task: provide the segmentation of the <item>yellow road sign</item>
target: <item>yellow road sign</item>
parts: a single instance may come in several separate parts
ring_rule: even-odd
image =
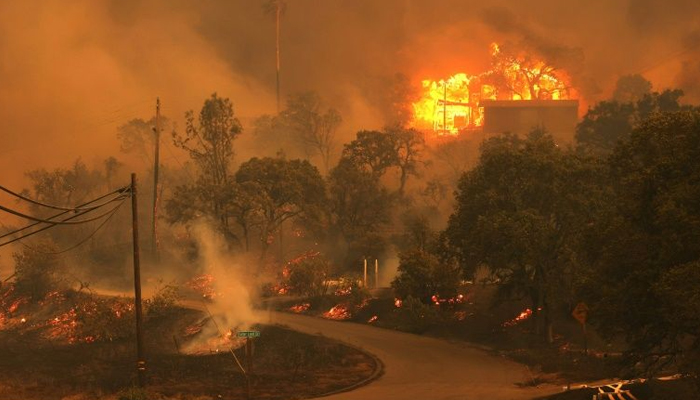
[[[588,310],[589,310],[586,304],[582,302],[579,302],[576,306],[572,312],[572,316],[580,322],[581,324],[585,324],[587,318]]]

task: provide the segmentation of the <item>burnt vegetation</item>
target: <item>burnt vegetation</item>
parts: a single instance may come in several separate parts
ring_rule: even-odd
[[[162,186],[156,190],[164,213],[160,216],[162,261],[148,261],[178,277],[145,302],[149,324],[178,324],[189,317],[177,316],[178,287],[203,272],[195,262],[204,250],[195,242],[196,226],[204,221],[223,237],[228,251],[246,258],[249,274],[263,281],[265,295],[291,294],[305,298],[295,311],[324,313],[328,318],[360,320],[381,325],[419,333],[452,330],[451,334],[479,339],[464,326],[481,318],[463,304],[482,290],[496,303],[517,301],[528,309],[510,323],[499,322],[496,327],[501,333],[516,325],[529,327],[518,333],[550,350],[572,344],[571,312],[579,301],[588,304],[599,353],[622,352],[617,365],[630,376],[680,373],[697,380],[700,351],[700,108],[681,104],[682,91],[650,92],[649,84],[630,77],[621,80],[614,99],[593,105],[578,124],[574,146],[559,145],[545,129],[535,128],[526,136],[505,133],[479,140],[463,136],[431,143],[404,118],[386,119],[391,125],[379,130],[360,130],[347,143],[341,143],[342,116],[314,93],[293,94],[279,114],[261,116],[247,128],[236,118],[232,100],[214,94],[205,100],[199,113],[187,112],[184,133],[173,127],[172,144],[190,158],[182,165],[164,168]],[[117,209],[116,218],[92,239],[92,232],[103,227],[96,222],[66,233],[68,226],[50,230],[39,241],[28,240],[13,255],[14,274],[0,285],[0,332],[24,331],[53,340],[79,344],[83,353],[96,341],[105,358],[122,364],[105,343],[123,346],[132,335],[132,300],[103,296],[90,290],[90,282],[128,286],[129,217]],[[69,168],[28,170],[25,195],[42,202],[69,207],[118,187],[124,177],[124,165],[113,156],[93,170],[79,159]],[[360,365],[368,361],[346,349],[314,344],[290,335],[280,338],[291,351],[275,362],[279,371],[291,371],[291,383],[313,384],[315,378],[306,371],[328,369],[338,358],[365,374]],[[158,362],[171,363],[185,376],[203,366],[223,375],[202,393],[227,393],[221,384],[235,369],[217,354],[192,360],[171,350]],[[151,123],[135,119],[118,129],[123,152],[146,157]],[[129,382],[123,375],[114,381],[105,370],[92,381],[69,382],[113,391]],[[383,267],[398,259],[396,276],[383,275],[380,283],[373,275],[373,260]],[[366,286],[390,287],[389,304],[373,300]],[[87,236],[78,258],[65,256],[62,249]],[[253,157],[243,156],[242,143],[257,150]],[[362,275],[362,264],[369,262],[369,285]],[[49,215],[37,206],[29,206],[36,216]],[[54,316],[40,309],[53,303]],[[155,374],[154,382],[174,380]],[[494,332],[489,326],[481,338]]]

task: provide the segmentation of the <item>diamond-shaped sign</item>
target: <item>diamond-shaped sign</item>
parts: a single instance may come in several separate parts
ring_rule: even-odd
[[[589,309],[585,303],[581,302],[576,305],[576,306],[572,312],[572,316],[576,319],[582,324],[585,324],[587,317],[588,311]]]

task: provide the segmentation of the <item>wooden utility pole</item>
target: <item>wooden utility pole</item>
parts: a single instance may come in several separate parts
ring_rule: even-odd
[[[280,114],[280,24],[281,4],[281,0],[277,0],[275,5],[276,7],[276,71],[276,97],[277,113]]]
[[[160,101],[157,97],[156,104],[156,112],[154,132],[155,134],[155,144],[154,167],[154,179],[152,221],[152,253],[154,261],[158,261],[159,258],[157,230],[158,201],[159,193],[158,189],[159,171],[159,156],[160,130]]]
[[[134,284],[135,296],[136,332],[137,358],[137,377],[139,387],[145,387],[146,381],[146,364],[144,352],[143,336],[142,317],[141,283],[140,272],[139,242],[138,229],[138,214],[137,195],[136,174],[132,172],[131,177],[132,218],[133,249]]]
[[[446,123],[447,117],[446,111],[447,103],[447,81],[444,81],[443,87],[444,87],[443,111],[443,132],[446,133],[447,131],[447,127]]]

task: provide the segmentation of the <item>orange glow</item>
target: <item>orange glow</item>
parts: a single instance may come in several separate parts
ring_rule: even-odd
[[[420,129],[431,129],[439,135],[456,135],[462,130],[483,126],[483,108],[480,103],[484,100],[562,100],[572,98],[574,95],[568,83],[569,78],[565,71],[558,70],[543,60],[533,58],[525,54],[504,54],[498,45],[494,43],[491,45],[492,67],[489,71],[476,75],[469,75],[465,73],[457,73],[446,79],[434,80],[427,79],[422,81],[422,94],[420,99],[413,104],[415,126]]]

